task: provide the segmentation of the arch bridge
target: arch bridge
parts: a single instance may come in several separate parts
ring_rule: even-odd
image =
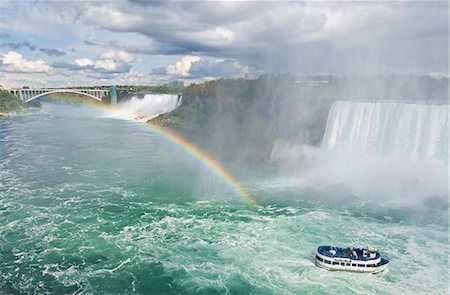
[[[57,93],[71,93],[83,95],[89,97],[98,101],[102,101],[105,96],[110,96],[112,91],[109,89],[82,89],[56,88],[21,88],[19,89],[11,89],[10,92],[17,97],[23,102],[29,102],[35,99],[39,98],[48,94]],[[115,94],[115,88],[113,92],[113,97]],[[112,104],[115,101],[112,99]]]

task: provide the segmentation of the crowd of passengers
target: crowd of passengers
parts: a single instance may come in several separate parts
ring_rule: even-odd
[[[329,249],[325,249],[324,253],[321,254],[323,254],[330,257],[339,257],[348,258],[354,260],[366,260],[378,258],[378,256],[376,252],[372,252],[365,250],[367,249],[363,249],[355,248],[357,249],[349,248],[344,248],[346,249],[338,248],[331,248]]]

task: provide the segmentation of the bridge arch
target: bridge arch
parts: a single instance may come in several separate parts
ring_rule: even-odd
[[[59,90],[55,90],[47,92],[42,93],[32,97],[26,100],[26,102],[30,102],[31,101],[49,94],[58,93],[70,93],[83,95],[91,98],[101,102],[102,100],[102,99],[97,97],[90,94],[79,91],[74,90],[58,89]]]

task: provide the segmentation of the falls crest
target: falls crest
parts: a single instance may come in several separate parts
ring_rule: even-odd
[[[133,97],[129,100],[121,103],[120,107],[133,118],[146,121],[156,117],[162,114],[167,113],[172,111],[181,105],[182,101],[181,96],[174,94],[148,94],[141,98]]]
[[[384,156],[391,156],[410,159],[436,159],[447,163],[448,157],[448,104],[436,105],[375,102],[362,102],[338,101],[332,107],[329,113],[326,129],[321,146],[326,149],[331,150],[343,145],[354,147],[368,153],[373,153]]]

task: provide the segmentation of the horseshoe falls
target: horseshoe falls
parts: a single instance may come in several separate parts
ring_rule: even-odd
[[[336,148],[340,145],[347,145],[368,153],[373,153],[383,156],[393,156],[398,158],[415,159],[433,159],[448,162],[448,114],[449,106],[445,104],[428,104],[381,102],[362,102],[338,101],[331,108],[324,137],[322,143],[322,147],[329,150]]]
[[[364,200],[379,201],[412,206],[426,202],[433,198],[444,200],[444,207],[447,202],[448,194],[448,104],[436,104],[389,102],[336,101],[330,108],[322,141],[319,147],[300,145],[287,146],[280,144],[274,146],[272,157],[279,160],[281,174],[285,173],[296,179],[296,183],[305,187],[328,188],[340,188]]]

